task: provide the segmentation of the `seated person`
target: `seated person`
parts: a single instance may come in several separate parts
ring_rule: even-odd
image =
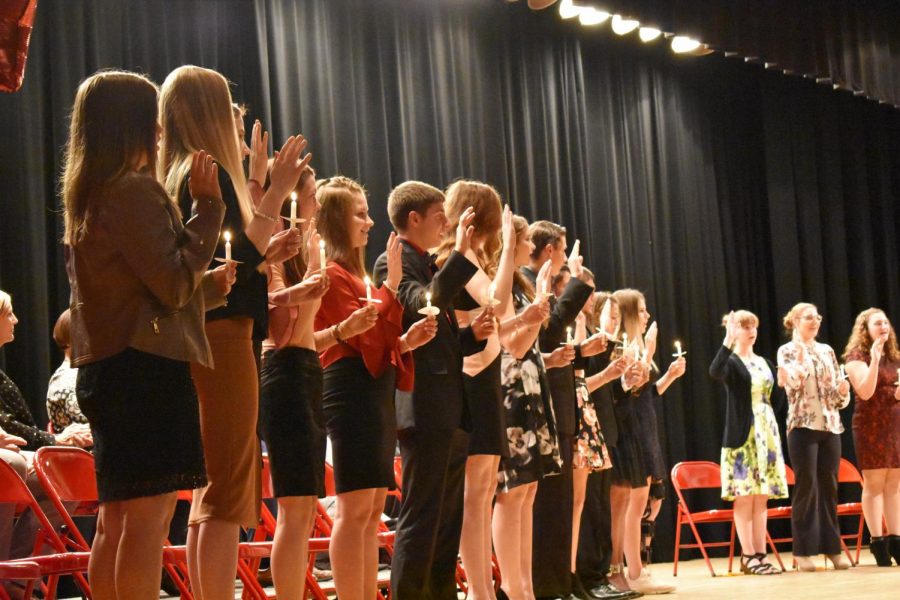
[[[77,369],[70,366],[71,347],[70,330],[70,312],[68,308],[59,316],[53,331],[53,338],[57,345],[64,353],[64,359],[50,379],[47,394],[47,410],[53,433],[57,434],[62,432],[66,427],[73,423],[88,424],[87,418],[82,414],[76,395],[76,385]]]

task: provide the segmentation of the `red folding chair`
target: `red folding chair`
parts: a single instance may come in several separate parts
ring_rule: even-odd
[[[33,574],[33,565],[37,565],[39,572],[38,577],[25,577],[28,581],[25,590],[25,597],[30,598],[36,582],[47,578],[47,585],[42,584],[46,600],[55,600],[59,575],[72,575],[86,597],[91,598],[90,588],[84,574],[87,570],[90,556],[90,552],[67,552],[64,543],[57,533],[22,479],[14,469],[4,461],[0,461],[0,503],[14,504],[16,508],[16,516],[20,517],[29,508],[39,522],[40,530],[34,556],[22,560],[4,561],[4,565],[28,564],[20,569]],[[38,555],[46,543],[56,552],[54,554]]]
[[[25,580],[31,582],[32,587],[35,581],[40,580],[42,576],[41,568],[36,562],[0,562],[0,583],[11,580]],[[5,590],[3,585],[0,585],[0,600],[10,600],[9,596]]]
[[[733,519],[734,513],[732,509],[715,509],[691,512],[683,493],[686,490],[721,488],[720,465],[709,461],[688,461],[676,464],[671,471],[671,480],[678,499],[675,543],[673,576],[677,576],[680,549],[699,548],[712,576],[716,576],[706,549],[713,547],[729,547],[729,565],[734,553],[735,529]],[[697,528],[698,524],[731,522],[730,540],[726,542],[703,542]],[[695,539],[695,543],[682,543],[681,538],[682,525],[689,525]]]
[[[787,505],[775,506],[767,508],[767,523],[773,520],[786,519],[790,520],[792,516],[792,507],[789,502]],[[785,543],[792,542],[792,535],[787,537],[779,538],[772,538],[767,530],[767,535],[770,546],[782,570],[785,570],[784,564],[776,545],[779,543]],[[794,472],[790,466],[785,465],[786,479],[789,490],[795,486],[795,476]]]
[[[845,534],[841,534],[841,545],[848,558],[854,565],[858,564],[859,560],[862,542],[864,523],[864,517],[861,502],[838,503],[837,510],[838,518],[843,517],[847,517],[858,516],[858,528],[856,533]],[[840,461],[838,475],[838,483],[845,483],[858,484],[862,489],[863,479],[861,474],[851,462],[845,458],[841,458]],[[856,539],[856,557],[854,561],[844,540]]]
[[[39,448],[34,458],[35,471],[42,486],[63,521],[65,531],[61,537],[68,550],[90,552],[90,546],[81,533],[74,520],[75,517],[96,516],[99,510],[95,465],[93,455],[79,448],[52,446]],[[175,547],[167,543],[163,553],[163,567],[177,587],[183,600],[192,600],[188,579],[184,547]],[[67,509],[66,504],[74,505],[74,508]]]

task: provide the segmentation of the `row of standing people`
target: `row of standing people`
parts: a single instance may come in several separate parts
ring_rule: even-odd
[[[572,454],[575,444],[576,379],[571,362],[604,349],[614,334],[568,343],[564,334],[592,293],[576,250],[568,260],[574,278],[558,300],[542,292],[565,258],[565,230],[547,223],[519,227],[490,185],[459,181],[445,193],[419,181],[397,186],[387,204],[395,231],[374,269],[374,289],[364,277],[364,251],[372,224],[363,187],[341,176],[315,182],[302,136],[291,136],[268,168],[265,133],[254,126],[249,179],[242,168],[241,114],[235,115],[227,82],[218,72],[185,66],[170,74],[160,90],[145,77],[123,72],[102,72],[84,81],[76,94],[63,179],[68,273],[71,285],[72,355],[79,405],[91,424],[101,504],[89,575],[97,598],[150,597],[158,588],[159,552],[178,489],[195,489],[189,522],[188,565],[197,598],[224,598],[232,595],[239,529],[256,525],[260,497],[257,422],[269,446],[280,507],[273,561],[275,585],[289,598],[304,585],[289,561],[305,554],[304,541],[311,517],[313,497],[322,493],[323,425],[333,443],[338,506],[332,551],[336,585],[343,599],[374,595],[377,552],[375,529],[392,476],[390,465],[397,434],[403,459],[403,502],[393,560],[393,588],[398,597],[453,597],[459,536],[464,528],[463,557],[475,583],[490,554],[489,500],[496,485],[499,459],[521,444],[537,447],[543,467],[529,482],[506,463],[499,477],[502,493],[525,487],[517,502],[498,501],[498,512],[521,525],[508,569],[512,586],[530,587],[530,500],[538,498],[537,526],[559,523],[557,507],[572,515]],[[649,381],[653,353],[642,352],[647,317],[643,299],[635,296],[632,341],[610,373],[579,384],[579,390],[621,377],[624,393],[637,400]],[[562,561],[534,561],[562,566],[563,578],[537,578],[570,593],[572,519],[566,520]],[[645,489],[659,451],[656,439],[629,484]],[[518,400],[521,392],[544,409],[545,428],[532,431],[539,418]],[[594,467],[607,465],[596,439],[582,458]],[[501,420],[518,410],[525,432],[520,440]],[[543,227],[543,241],[529,252],[528,240]],[[626,531],[625,553],[630,556],[638,538]],[[463,489],[473,492],[464,527]],[[296,190],[301,217],[286,199]],[[258,362],[265,338],[261,391]],[[324,264],[317,249],[321,237],[327,252]],[[225,256],[224,265],[210,269],[213,258]],[[423,249],[440,247],[437,258]],[[223,228],[234,236],[222,243]]]

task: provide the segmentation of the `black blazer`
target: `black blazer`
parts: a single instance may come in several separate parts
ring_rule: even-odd
[[[551,298],[551,311],[546,327],[542,327],[538,337],[540,350],[544,353],[549,353],[558,348],[566,339],[566,328],[572,324],[587,300],[594,288],[574,277],[570,280],[559,298]],[[575,385],[573,364],[564,367],[548,369],[547,376],[558,432],[562,435],[574,436],[577,430]],[[536,273],[528,267],[522,267],[522,273],[534,286],[536,281]],[[582,361],[576,346],[576,362]]]
[[[477,271],[477,267],[461,254],[453,251],[440,270],[433,275],[429,261],[406,241],[401,239],[402,249],[403,275],[398,291],[398,298],[404,310],[403,321],[405,329],[422,317],[417,311],[426,305],[425,293],[432,292],[432,305],[442,309],[442,314],[438,315],[438,330],[434,339],[413,351],[415,367],[415,384],[412,392],[396,392],[397,429],[411,428],[451,431],[460,427],[467,430],[471,427],[464,396],[463,373],[463,357],[483,350],[487,341],[477,342],[470,327],[460,329],[454,314],[454,305],[465,285]],[[383,253],[375,262],[374,279],[379,284],[387,277],[387,256]]]
[[[738,448],[746,442],[752,422],[751,376],[743,361],[729,348],[721,346],[709,368],[710,376],[724,384],[726,389],[726,418],[722,446],[726,448]],[[769,402],[776,413],[780,413],[786,405],[785,391],[775,383]],[[777,381],[777,372],[770,360],[764,359],[772,374],[773,380]]]

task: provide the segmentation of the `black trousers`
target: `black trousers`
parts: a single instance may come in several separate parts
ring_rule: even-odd
[[[612,469],[601,470],[588,475],[584,507],[582,512],[576,561],[576,571],[585,586],[592,587],[606,582],[611,560],[612,543],[611,536],[611,517],[610,490],[612,479]]]
[[[566,596],[572,593],[571,568],[572,527],[573,507],[573,484],[572,465],[574,436],[559,434],[560,455],[563,461],[562,472],[558,475],[544,478],[539,481],[533,509],[533,541],[532,564],[535,597],[545,597]]]
[[[841,455],[841,445],[840,436],[829,432],[812,430],[804,428],[794,428],[788,435],[788,450],[796,480],[792,502],[792,519],[793,553],[798,556],[812,556],[820,554],[839,554],[841,550],[837,510],[837,477]]]
[[[463,516],[465,473],[468,445],[468,434],[460,429],[452,431],[419,430],[414,427],[398,431],[403,467],[402,495],[403,499],[398,519],[397,534],[392,563],[391,583],[394,597],[398,600],[457,600],[455,576]]]

